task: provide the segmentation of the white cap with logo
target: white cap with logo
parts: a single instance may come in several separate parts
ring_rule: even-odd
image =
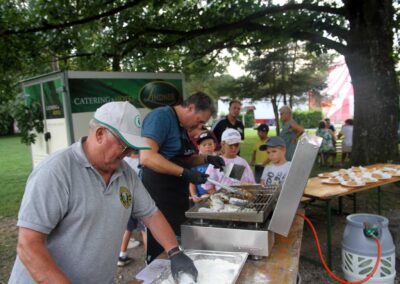
[[[242,143],[241,136],[239,132],[235,129],[231,128],[227,128],[222,134],[221,139],[222,142],[225,142],[230,145],[233,144]]]
[[[141,135],[141,117],[139,112],[133,105],[126,101],[124,102],[110,102],[103,105],[97,109],[94,115],[94,119],[99,123],[103,125],[108,128],[114,132],[130,147],[138,150],[151,149],[151,147],[146,143]]]

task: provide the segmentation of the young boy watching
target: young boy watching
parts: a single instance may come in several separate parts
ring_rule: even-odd
[[[252,159],[250,163],[251,166],[254,166],[255,179],[256,183],[260,183],[260,179],[263,172],[264,168],[270,161],[268,158],[267,152],[266,151],[262,151],[258,148],[262,145],[265,144],[268,138],[269,127],[265,123],[261,124],[257,127],[257,132],[259,139],[255,144],[253,148]]]
[[[277,137],[272,137],[267,140],[266,144],[260,146],[259,148],[262,152],[266,150],[268,157],[271,161],[271,164],[265,167],[263,173],[261,177],[261,184],[265,186],[266,185],[276,185],[283,184],[290,167],[290,162],[287,161],[285,157],[286,151],[285,141],[280,137],[276,136]]]
[[[213,155],[216,147],[216,139],[213,133],[209,131],[205,131],[201,133],[200,133],[197,139],[197,144],[199,152],[199,154],[208,155]],[[197,185],[190,183],[189,187],[190,195],[191,198],[194,203],[196,203],[200,201],[200,196],[206,194],[210,193],[209,192],[203,188],[201,184]],[[208,166],[208,164],[203,164],[205,165],[200,165],[194,168],[193,169],[204,173],[206,170]]]

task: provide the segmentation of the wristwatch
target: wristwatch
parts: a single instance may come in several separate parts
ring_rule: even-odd
[[[182,248],[179,246],[177,246],[171,249],[167,252],[168,258],[170,258],[175,255],[181,251],[182,251]]]

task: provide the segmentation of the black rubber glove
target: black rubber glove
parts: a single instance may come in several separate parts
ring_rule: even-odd
[[[208,175],[197,171],[190,170],[185,168],[183,171],[182,176],[184,178],[191,183],[196,184],[204,184],[207,180]]]
[[[178,282],[179,284],[179,277],[181,273],[184,273],[192,275],[195,282],[197,282],[198,272],[192,260],[185,254],[181,251],[177,253],[170,257],[171,265],[171,269],[172,275],[177,284]]]
[[[223,166],[225,166],[225,162],[224,161],[220,156],[216,156],[208,155],[205,160],[207,162],[205,163],[211,164],[216,168],[222,169]]]

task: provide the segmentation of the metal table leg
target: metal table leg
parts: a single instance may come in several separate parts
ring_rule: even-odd
[[[356,213],[357,211],[357,195],[355,192],[353,195],[353,213]]]
[[[343,214],[343,198],[341,195],[338,199],[338,214],[341,215]]]
[[[325,201],[326,203],[326,207],[327,225],[327,264],[330,269],[332,268],[332,246],[331,242],[332,234],[332,227],[331,212],[331,208],[330,199],[329,199]]]
[[[381,187],[379,186],[377,187],[378,201],[378,214],[381,215]]]

